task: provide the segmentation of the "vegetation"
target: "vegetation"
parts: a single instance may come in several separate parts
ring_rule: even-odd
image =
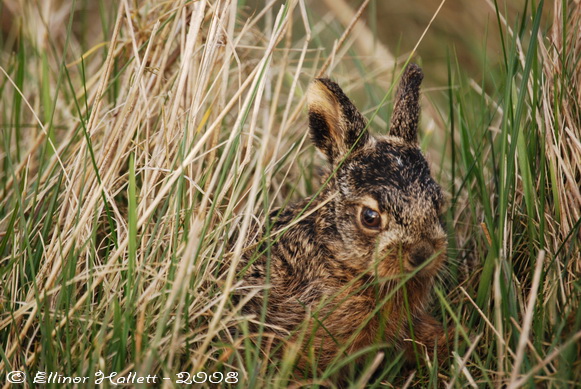
[[[451,359],[442,365],[405,365],[398,351],[390,347],[367,350],[368,363],[353,369],[346,382],[353,387],[568,387],[581,383],[581,65],[581,5],[575,1],[527,1],[517,13],[501,2],[481,2],[493,16],[488,25],[499,53],[488,51],[488,35],[467,36],[480,59],[479,71],[467,69],[455,54],[453,45],[436,59],[416,54],[422,38],[400,55],[376,38],[380,2],[358,2],[361,13],[337,0],[333,9],[310,0],[268,1],[257,6],[227,1],[76,1],[34,2],[15,0],[0,4],[0,380],[2,386],[9,371],[24,370],[32,387],[36,372],[53,372],[72,377],[96,376],[97,372],[175,377],[178,372],[237,373],[236,387],[334,386],[333,372],[354,358],[346,355],[334,366],[307,379],[292,374],[298,351],[281,354],[268,345],[266,330],[251,334],[248,323],[261,318],[244,316],[230,297],[240,283],[236,268],[252,220],[263,222],[268,211],[318,192],[321,159],[307,138],[304,90],[314,76],[330,74],[364,111],[376,133],[386,131],[396,80],[406,62],[439,62],[437,75],[426,65],[421,142],[439,182],[449,194],[449,264],[435,291],[434,312],[456,335]],[[423,37],[437,33],[426,23]]]

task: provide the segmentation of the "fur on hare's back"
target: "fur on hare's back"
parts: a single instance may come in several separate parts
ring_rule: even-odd
[[[332,173],[327,179],[327,184],[316,198],[310,198],[271,213],[270,237],[259,234],[253,238],[240,263],[246,287],[253,286],[264,289],[244,307],[246,311],[260,317],[267,296],[265,321],[269,330],[293,341],[300,341],[319,368],[324,369],[342,352],[349,353],[379,343],[388,343],[404,349],[409,356],[413,355],[412,333],[417,345],[430,357],[436,347],[443,352],[447,347],[441,324],[428,314],[430,293],[434,280],[445,261],[447,238],[438,218],[445,208],[440,186],[431,178],[429,166],[418,146],[417,131],[420,110],[419,91],[423,76],[420,67],[412,64],[405,71],[399,86],[388,136],[371,135],[367,130],[366,120],[337,84],[327,79],[314,79],[308,90],[309,126],[312,142],[327,158]]]

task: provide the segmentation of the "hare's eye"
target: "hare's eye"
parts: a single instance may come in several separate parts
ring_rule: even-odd
[[[378,229],[381,225],[381,218],[380,214],[376,211],[367,207],[363,207],[361,213],[360,219],[363,226],[370,229]]]

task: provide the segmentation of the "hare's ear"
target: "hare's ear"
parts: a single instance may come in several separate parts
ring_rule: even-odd
[[[311,138],[316,147],[324,153],[331,164],[337,163],[351,150],[355,150],[369,141],[369,135],[366,130],[366,123],[365,119],[337,84],[328,79],[320,78],[313,81],[309,87],[307,94],[309,115],[309,123]]]
[[[396,96],[390,127],[390,135],[402,138],[408,142],[417,143],[417,132],[420,110],[419,97],[420,91],[420,87],[423,77],[422,69],[417,65],[412,63],[408,65],[401,79]]]

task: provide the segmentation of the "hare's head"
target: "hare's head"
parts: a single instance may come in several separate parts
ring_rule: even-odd
[[[330,181],[330,189],[335,195],[329,216],[336,228],[341,241],[337,242],[338,259],[349,262],[349,266],[368,269],[374,266],[382,276],[394,275],[402,270],[410,271],[422,267],[418,275],[432,276],[443,265],[447,241],[445,232],[438,218],[444,210],[444,200],[440,186],[431,178],[429,166],[418,146],[417,133],[420,108],[419,103],[419,92],[423,74],[417,65],[411,64],[406,70],[398,88],[389,134],[385,136],[373,136],[368,132],[366,120],[336,83],[326,79],[317,79],[309,86],[308,101],[310,134],[315,145],[327,158],[334,173]]]

